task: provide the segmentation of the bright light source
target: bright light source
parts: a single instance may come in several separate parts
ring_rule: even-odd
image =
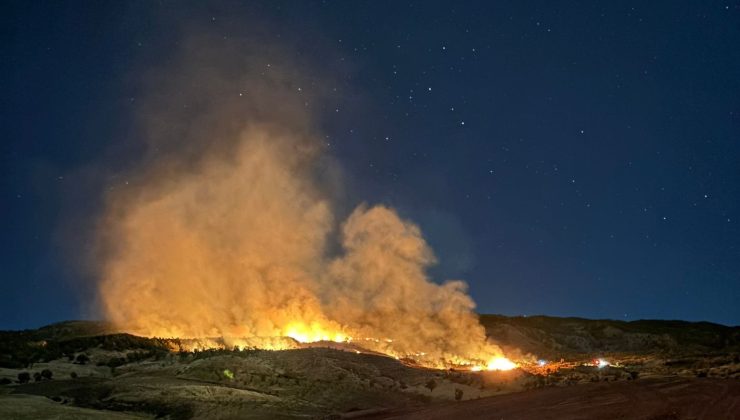
[[[609,362],[603,359],[598,359],[597,364],[598,368],[602,368],[608,366],[609,366]]]
[[[517,367],[515,363],[504,357],[497,357],[488,362],[487,368],[489,370],[499,370],[504,371],[513,369]]]
[[[546,366],[547,362],[548,361],[541,359],[537,362],[540,367]]]

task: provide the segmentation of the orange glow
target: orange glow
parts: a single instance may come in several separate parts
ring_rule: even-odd
[[[487,370],[497,370],[504,371],[511,370],[517,367],[517,364],[508,359],[504,357],[494,357],[487,365]]]
[[[323,341],[343,342],[350,341],[352,338],[340,332],[331,332],[326,330],[316,323],[312,323],[308,326],[302,323],[291,323],[286,328],[283,335],[292,338],[301,343],[309,343]]]
[[[492,371],[506,371],[514,369],[519,367],[519,365],[505,357],[501,356],[497,356],[490,359],[488,363],[484,365],[482,364],[477,364],[473,365],[470,369],[471,371],[476,372],[485,370]]]

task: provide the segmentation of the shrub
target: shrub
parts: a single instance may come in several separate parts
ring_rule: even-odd
[[[123,357],[114,357],[105,362],[102,361],[97,364],[99,366],[107,366],[113,369],[114,368],[121,366],[127,363],[127,359]]]
[[[48,369],[44,369],[41,371],[41,375],[44,379],[51,380],[53,375],[52,371]]]
[[[425,384],[425,388],[426,386],[430,391],[431,393],[437,386],[437,382],[432,378]]]
[[[462,399],[463,395],[463,390],[458,388],[456,388],[455,391],[455,399],[456,401],[460,401]]]
[[[75,360],[75,363],[82,365],[85,365],[88,361],[89,363],[90,359],[87,355],[83,353],[78,355]]]
[[[36,371],[33,375],[34,381],[36,382],[40,382],[42,380],[42,376],[41,373],[37,372]]]
[[[24,384],[29,382],[31,377],[29,373],[27,372],[20,372],[17,377],[19,383]]]
[[[76,379],[78,376],[79,375],[75,372],[73,370],[70,374],[70,376],[72,379]]]

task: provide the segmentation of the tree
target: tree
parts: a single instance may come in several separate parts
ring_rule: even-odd
[[[20,372],[17,377],[19,383],[24,384],[29,382],[31,377],[29,373],[27,372]]]
[[[460,401],[462,399],[463,395],[463,390],[458,388],[456,388],[455,391],[455,399],[456,401]]]
[[[89,358],[86,354],[82,353],[77,356],[76,359],[75,363],[82,365],[84,365],[91,360]]]
[[[425,387],[427,387],[430,391],[431,393],[437,386],[437,382],[432,378],[426,383]]]
[[[53,375],[52,371],[48,369],[44,369],[41,371],[41,375],[44,379],[51,380]]]
[[[42,376],[41,373],[37,372],[36,371],[33,375],[34,381],[36,382],[40,382],[42,380]]]

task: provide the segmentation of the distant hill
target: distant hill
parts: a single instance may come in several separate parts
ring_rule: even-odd
[[[614,320],[595,320],[579,318],[564,318],[544,316],[527,316],[511,317],[499,315],[481,315],[480,319],[490,337],[506,348],[519,349],[523,352],[552,358],[561,357],[572,357],[578,354],[612,353],[673,354],[707,354],[736,352],[740,351],[740,327],[732,327],[706,322],[696,322],[653,320],[622,321]]]
[[[118,332],[110,323],[95,321],[67,321],[49,325],[35,330],[7,331],[0,331],[0,368],[22,368],[34,363],[51,361],[62,358],[73,358],[78,353],[90,348],[99,348],[110,351],[126,351],[132,349],[140,349],[150,351],[167,352],[169,348],[167,340],[140,337]]]

